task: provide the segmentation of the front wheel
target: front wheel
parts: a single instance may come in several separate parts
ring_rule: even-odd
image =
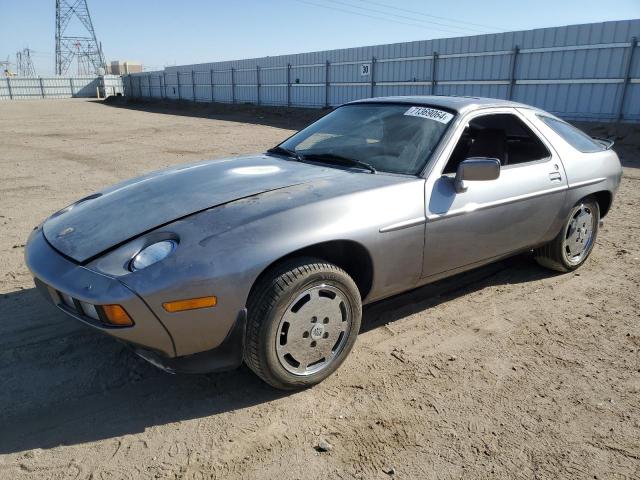
[[[285,262],[263,278],[252,292],[248,302],[248,318],[246,338],[245,363],[263,380],[276,388],[289,390],[302,388],[316,384],[325,379],[339,367],[353,347],[360,329],[362,309],[360,295],[356,285],[348,274],[336,266],[317,259],[307,258]]]
[[[575,270],[585,262],[592,250],[597,236],[600,218],[599,204],[593,197],[587,197],[576,204],[572,209],[562,229],[556,238],[534,252],[534,257],[540,265],[557,271],[564,272]]]

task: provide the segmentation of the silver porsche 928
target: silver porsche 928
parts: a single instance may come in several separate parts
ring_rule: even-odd
[[[607,215],[622,175],[621,165],[609,142],[592,138],[551,114],[529,106],[495,99],[428,96],[369,99],[343,105],[264,154],[183,165],[129,180],[82,199],[52,215],[31,233],[26,248],[26,262],[45,297],[67,314],[130,345],[137,354],[169,372],[205,372],[238,367],[243,360],[262,379],[278,389],[295,389],[317,384],[337,369],[351,350],[360,330],[362,305],[531,249],[540,265],[567,273],[585,262],[593,248],[601,218]]]

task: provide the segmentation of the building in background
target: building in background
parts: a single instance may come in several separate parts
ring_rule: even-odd
[[[115,75],[124,75],[134,73],[139,73],[143,71],[142,65],[140,62],[116,60],[111,62],[107,73]]]

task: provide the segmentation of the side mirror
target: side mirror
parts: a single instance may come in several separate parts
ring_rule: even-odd
[[[481,181],[494,180],[500,177],[500,160],[493,158],[473,157],[465,160],[459,164],[456,174],[454,184],[456,192],[459,193],[465,192],[467,188],[464,184],[464,180],[473,181]]]

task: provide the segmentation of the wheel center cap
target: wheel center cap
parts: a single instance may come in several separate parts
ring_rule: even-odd
[[[313,340],[317,340],[321,338],[324,334],[325,329],[323,325],[321,324],[317,324],[315,325],[314,325],[310,332],[310,335]]]

